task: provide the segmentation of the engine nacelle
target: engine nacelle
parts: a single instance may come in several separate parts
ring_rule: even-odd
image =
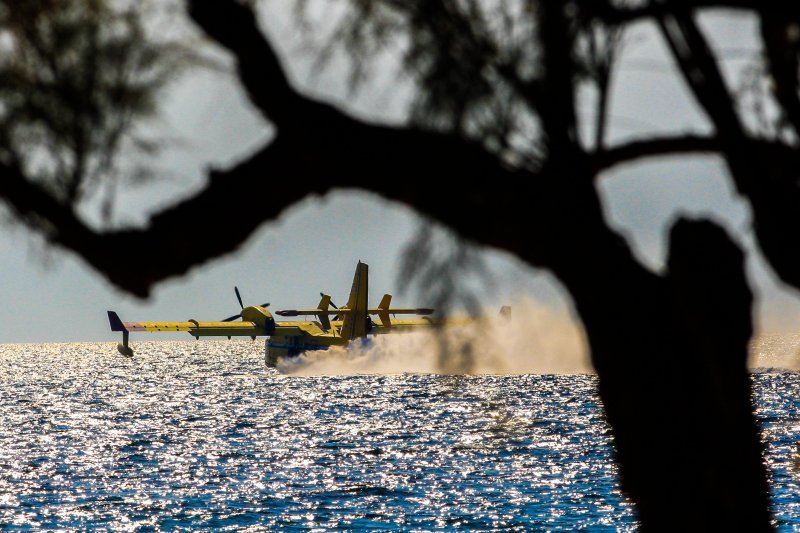
[[[264,329],[266,335],[270,335],[275,329],[275,321],[271,313],[262,307],[254,306],[244,307],[241,313],[242,320],[252,322]]]

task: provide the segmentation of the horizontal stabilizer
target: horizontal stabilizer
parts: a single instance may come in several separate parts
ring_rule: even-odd
[[[342,308],[337,310],[309,309],[298,309],[280,310],[275,312],[277,315],[286,317],[320,315],[346,315],[354,313],[351,309]],[[405,314],[428,315],[433,314],[435,310],[431,308],[391,308],[387,309],[377,308],[371,308],[366,311],[372,315],[379,315],[384,313],[393,314]]]
[[[400,314],[404,314],[427,315],[433,314],[435,310],[432,308],[370,308],[368,311],[369,314],[374,315],[379,315],[384,313],[393,314],[391,315]]]
[[[392,314],[408,314],[425,315],[429,315],[433,314],[435,310],[432,308],[405,308],[399,309],[389,308],[391,309],[381,310]],[[380,310],[370,310],[370,313],[373,314],[373,311],[377,312]]]
[[[301,316],[311,316],[309,315],[325,316],[342,315],[352,313],[352,310],[346,309],[331,310],[325,309],[320,309],[297,309],[281,310],[275,311],[275,314],[286,317]]]

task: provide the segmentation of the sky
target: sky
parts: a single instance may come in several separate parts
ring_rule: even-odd
[[[115,309],[124,320],[217,320],[239,311],[233,288],[238,285],[246,305],[270,301],[273,309],[315,305],[321,290],[332,295],[335,304],[346,300],[357,260],[369,263],[371,300],[375,303],[385,291],[394,294],[397,305],[426,306],[425,295],[400,288],[397,268],[406,245],[413,237],[420,221],[409,209],[363,193],[340,190],[323,198],[309,199],[287,211],[278,221],[263,226],[239,251],[196,268],[184,277],[161,282],[148,300],[134,298],[116,289],[72,253],[49,247],[21,225],[4,221],[0,229],[0,343],[95,341],[117,340],[109,330],[105,310]],[[655,271],[664,267],[665,230],[678,214],[709,216],[722,223],[748,250],[748,274],[758,293],[757,320],[763,330],[788,330],[800,317],[796,294],[777,283],[754,247],[747,206],[735,197],[722,162],[715,157],[692,157],[627,165],[602,176],[599,187],[610,224],[630,240],[640,260]],[[116,219],[120,225],[143,223],[149,213],[200,188],[208,165],[228,166],[270,140],[271,129],[250,106],[232,75],[204,71],[176,84],[164,98],[162,116],[153,127],[166,146],[157,164],[164,179],[139,189],[121,192],[116,199]],[[691,102],[667,60],[663,45],[645,26],[633,30],[625,47],[622,66],[616,73],[610,127],[612,144],[644,132],[708,131],[708,125]],[[391,76],[383,75],[354,98],[346,91],[345,75],[334,67],[320,75],[294,35],[290,20],[286,14],[272,18],[264,28],[277,42],[295,83],[303,90],[336,102],[355,113],[392,122],[403,115],[411,91]],[[548,273],[530,268],[509,255],[490,250],[481,251],[493,278],[474,281],[468,288],[477,292],[490,309],[524,296],[567,313],[570,301]],[[747,48],[754,41],[754,24],[746,18],[728,16],[704,21],[722,50]],[[732,84],[747,54],[733,55],[728,64]]]

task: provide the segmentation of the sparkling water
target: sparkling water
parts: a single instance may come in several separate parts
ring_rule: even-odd
[[[595,377],[588,373],[459,376],[429,373],[311,376],[288,374],[264,367],[262,343],[245,341],[138,342],[134,359],[121,358],[112,343],[0,345],[0,524],[6,529],[222,530],[339,529],[430,530],[434,529],[603,530],[636,530],[634,508],[620,493],[608,428],[598,403]],[[776,526],[800,529],[800,416],[800,374],[785,369],[754,371],[755,400],[766,446]]]

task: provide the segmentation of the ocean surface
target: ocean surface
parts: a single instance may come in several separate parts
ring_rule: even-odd
[[[134,359],[119,357],[113,343],[0,344],[0,528],[7,530],[79,530],[97,528],[118,530],[331,530],[335,529],[432,530],[478,529],[636,531],[634,508],[620,495],[608,429],[598,403],[595,377],[589,373],[561,374],[447,375],[425,372],[377,374],[362,366],[359,374],[342,362],[349,375],[317,375],[300,365],[275,369],[264,367],[262,342],[236,341],[138,342]],[[782,530],[800,530],[800,372],[768,365],[753,371],[754,399],[766,446],[776,525]],[[797,349],[796,338],[759,344],[762,362]]]

